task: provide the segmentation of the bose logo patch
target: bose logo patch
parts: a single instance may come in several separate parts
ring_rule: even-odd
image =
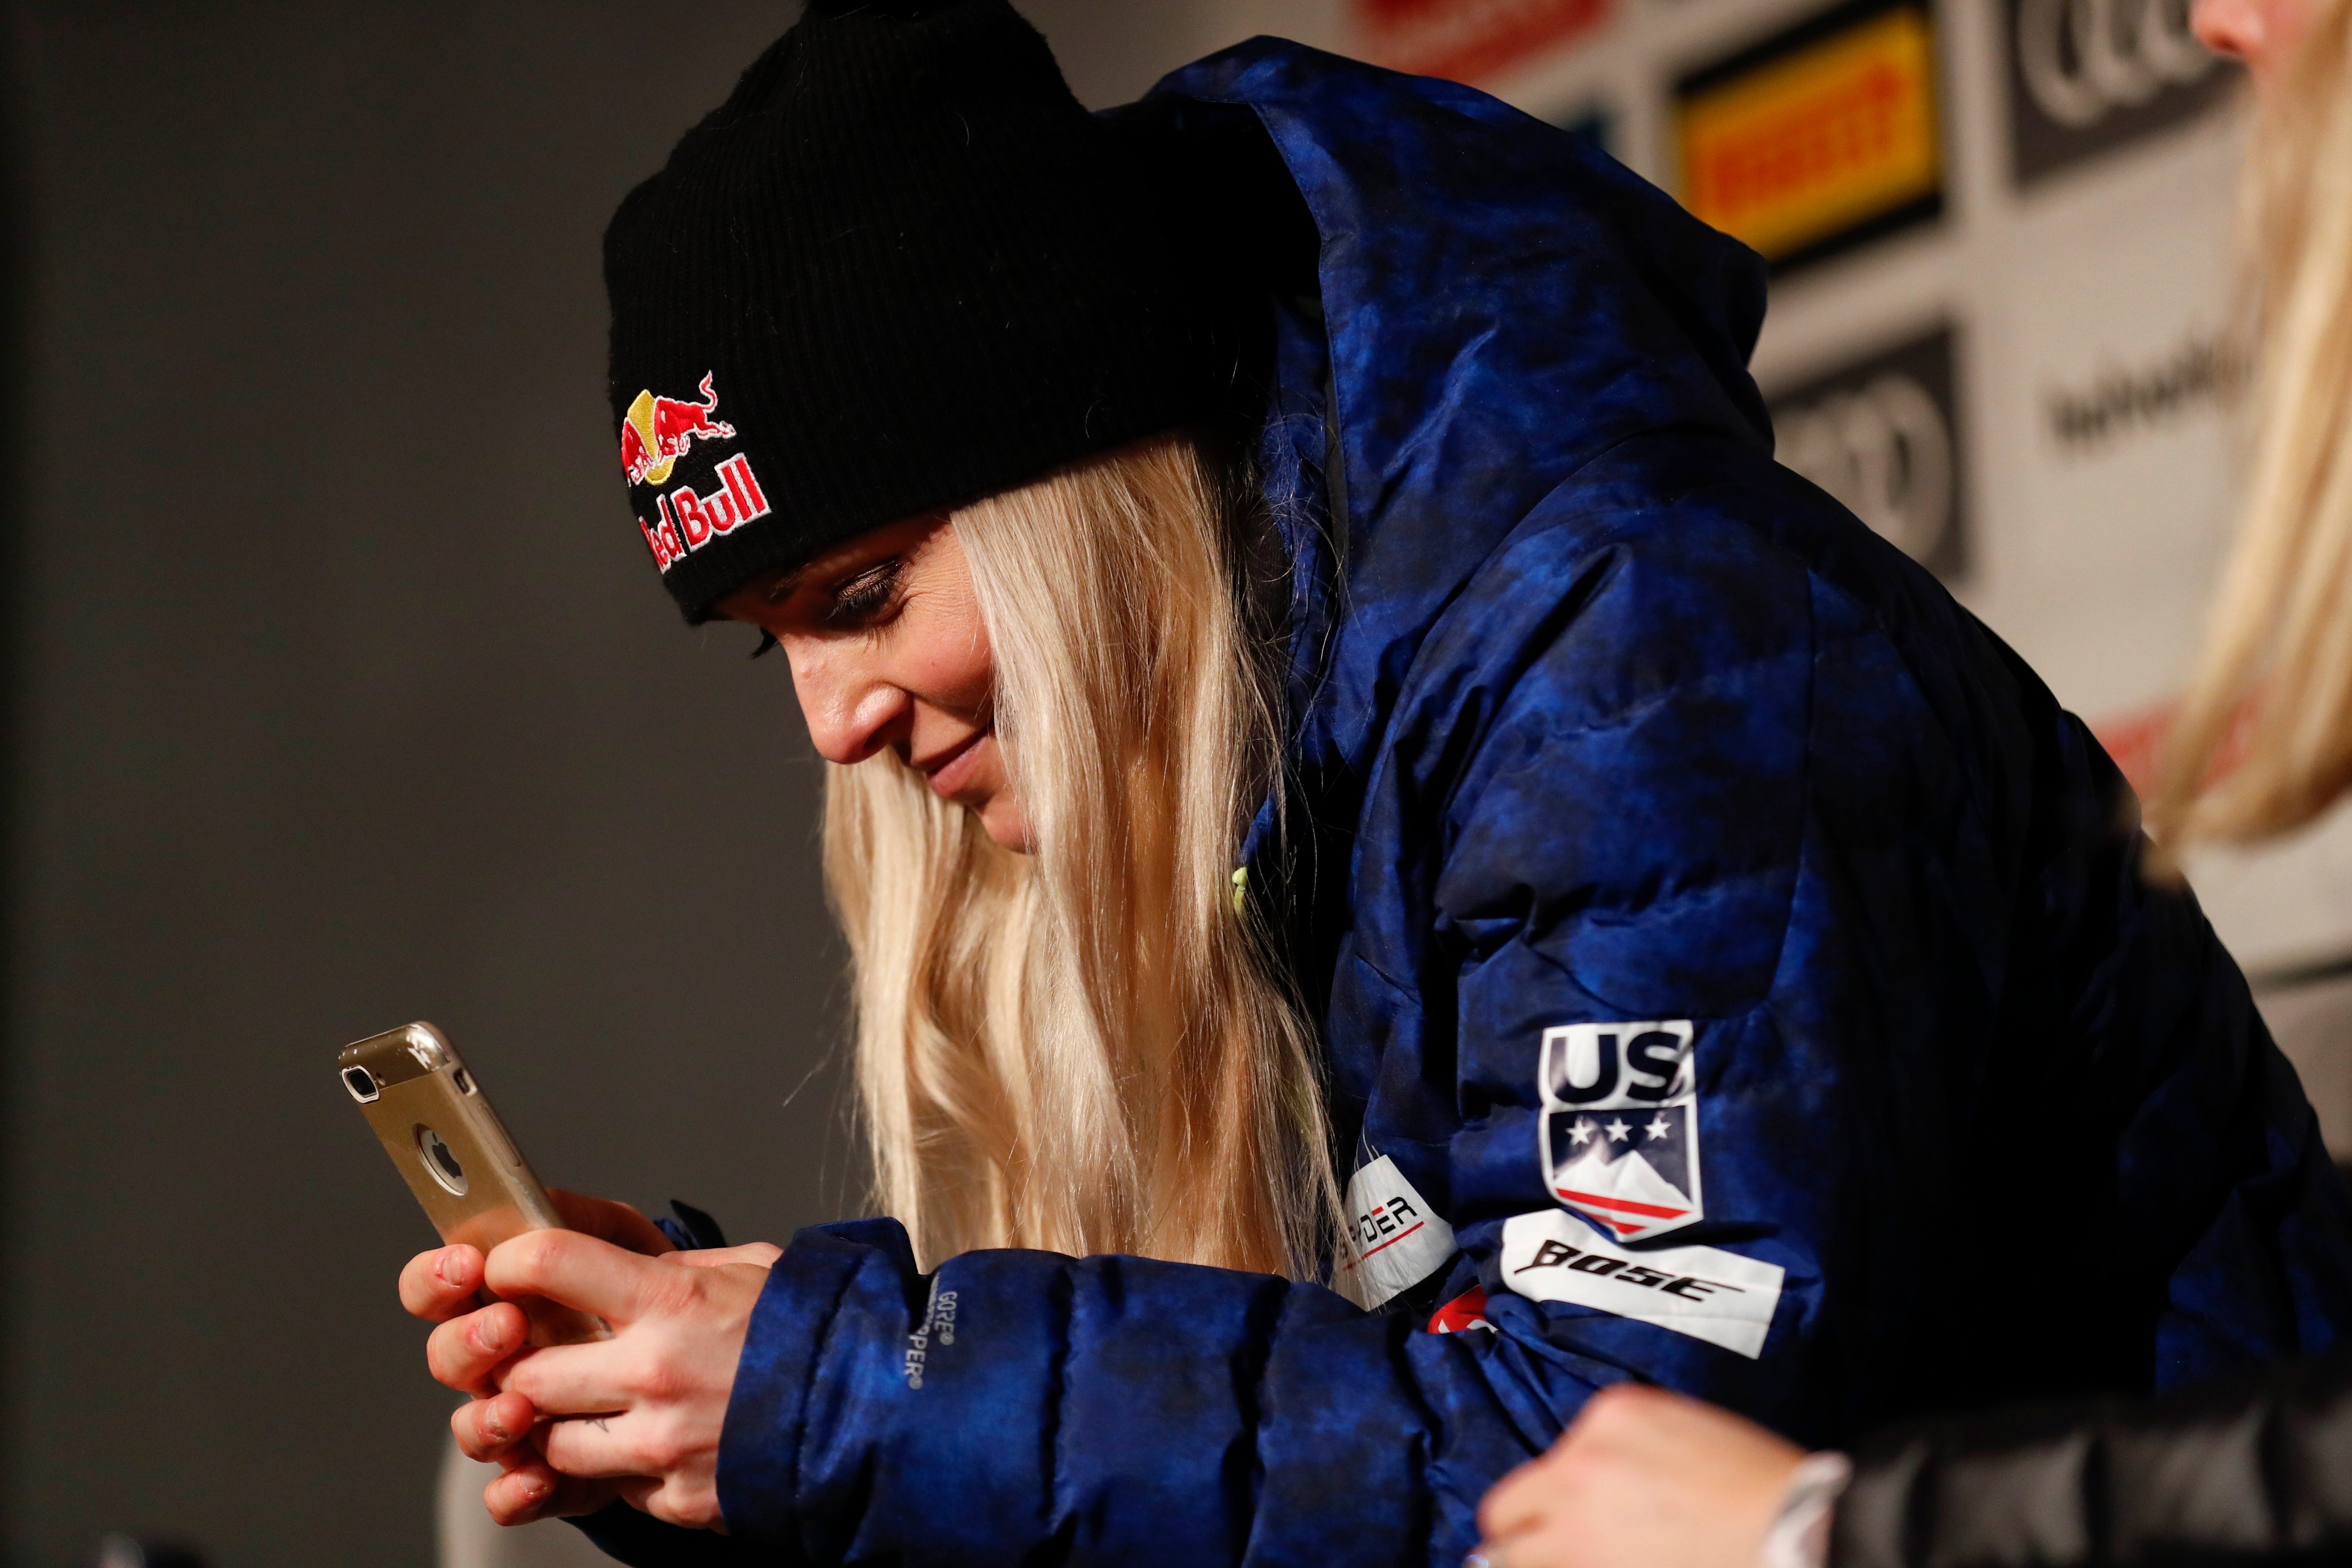
[[[1664,1328],[1756,1359],[1763,1348],[1786,1276],[1782,1268],[1721,1249],[1701,1247],[1666,1247],[1633,1253],[1600,1239],[1561,1212],[1540,1212],[1512,1216],[1504,1226],[1500,1280],[1510,1291],[1530,1300],[1567,1302]]]
[[[1542,1038],[1537,1076],[1543,1107],[1538,1129],[1546,1191],[1611,1237],[1626,1241],[1656,1236],[1696,1223],[1704,1217],[1694,1056],[1695,1026],[1689,1019],[1677,1021],[1565,1025],[1546,1029]]]
[[[1334,1281],[1342,1294],[1368,1311],[1423,1280],[1451,1258],[1455,1249],[1453,1228],[1436,1215],[1386,1155],[1360,1168],[1349,1182],[1346,1201],[1351,1233]]]

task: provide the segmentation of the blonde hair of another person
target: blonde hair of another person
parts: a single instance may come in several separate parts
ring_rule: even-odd
[[[1234,891],[1234,867],[1245,823],[1277,779],[1282,740],[1269,638],[1254,631],[1245,577],[1251,509],[1192,438],[1166,437],[1080,465],[953,514],[994,655],[996,725],[1029,828],[1031,854],[999,847],[969,812],[937,798],[892,752],[827,771],[824,874],[852,954],[856,1073],[879,1202],[907,1225],[925,1266],[973,1247],[1032,1247],[1077,1255],[1114,1252],[1307,1276],[1327,1255],[1339,1203],[1328,1169],[1316,1041],[1263,929]]]
[[[2313,820],[2352,784],[2352,0],[2316,0],[2306,32],[2259,99],[2242,193],[2245,239],[2262,320],[2249,491],[2202,658],[2168,737],[2148,815],[2168,856],[2196,839],[2242,841],[2285,832]]]

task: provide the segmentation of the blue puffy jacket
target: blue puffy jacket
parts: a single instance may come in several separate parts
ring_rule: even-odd
[[[1277,856],[1270,807],[1250,837],[1250,891],[1279,914],[1322,1030],[1360,1254],[1339,1281],[1370,1313],[1320,1285],[1137,1258],[977,1251],[920,1277],[896,1223],[868,1219],[802,1233],[774,1269],[740,1358],[718,1478],[731,1537],[693,1536],[613,1512],[591,1531],[633,1562],[1456,1564],[1488,1484],[1551,1441],[1596,1386],[1635,1376],[1724,1403],[1814,1445],[1916,1409],[2072,1389],[2148,1390],[2334,1342],[2352,1320],[2352,1215],[2299,1088],[2191,898],[2145,883],[2132,796],[2081,723],[1937,584],[1771,456],[1768,420],[1744,365],[1764,304],[1759,263],[1584,143],[1475,92],[1261,39],[1177,73],[1135,112],[1204,146],[1255,114],[1320,232],[1319,304],[1283,303],[1264,463],[1294,560],[1292,848]]]

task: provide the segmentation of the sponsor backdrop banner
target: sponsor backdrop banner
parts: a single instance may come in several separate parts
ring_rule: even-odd
[[[2235,75],[2198,44],[2188,28],[2189,0],[2003,0],[2012,171],[2020,183],[2029,183],[2201,114],[2228,90]]]
[[[1677,82],[1674,116],[1681,196],[1695,215],[1749,244],[1780,269],[1825,256],[1941,214],[1943,184],[1934,76],[1934,28],[1927,9],[1914,0],[1856,0],[1803,20]]]
[[[1481,85],[1554,121],[1605,126],[1611,152],[1762,253],[1775,268],[1773,304],[1755,363],[1776,416],[1780,455],[1944,579],[2142,774],[2190,663],[2232,517],[2243,347],[2233,341],[2231,228],[2239,70],[2194,44],[2184,0],[1622,0],[1612,15],[1490,68]],[[2352,957],[2352,820],[2261,853],[2205,856],[2189,871],[2225,940],[2258,974]]]
[[[1474,82],[1591,29],[1607,16],[1612,0],[1356,0],[1355,34],[1361,56],[1407,72],[1442,76]]]
[[[1966,460],[1956,388],[1955,331],[1948,322],[1890,347],[1876,350],[1775,394],[1768,392],[1780,460],[1831,492],[1870,525],[1953,587],[1965,581],[1970,552],[1963,489]]]

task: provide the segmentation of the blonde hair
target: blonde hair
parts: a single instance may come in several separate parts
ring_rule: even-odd
[[[2315,818],[2352,783],[2352,0],[2323,0],[2278,82],[2262,96],[2243,184],[2243,228],[2263,322],[2249,491],[2202,658],[2168,738],[2148,816],[2170,854],[2192,839],[2245,840],[2284,832]]]
[[[1112,1252],[1306,1275],[1327,1255],[1335,1213],[1315,1037],[1255,917],[1237,912],[1231,875],[1246,821],[1277,780],[1281,739],[1267,638],[1253,634],[1245,579],[1246,510],[1196,439],[1170,436],[1085,463],[953,514],[994,656],[996,727],[1029,827],[1031,854],[1006,851],[889,752],[827,771],[824,874],[852,954],[857,1079],[879,1203],[906,1224],[926,1266],[970,1247],[1019,1246],[1080,1255]]]

